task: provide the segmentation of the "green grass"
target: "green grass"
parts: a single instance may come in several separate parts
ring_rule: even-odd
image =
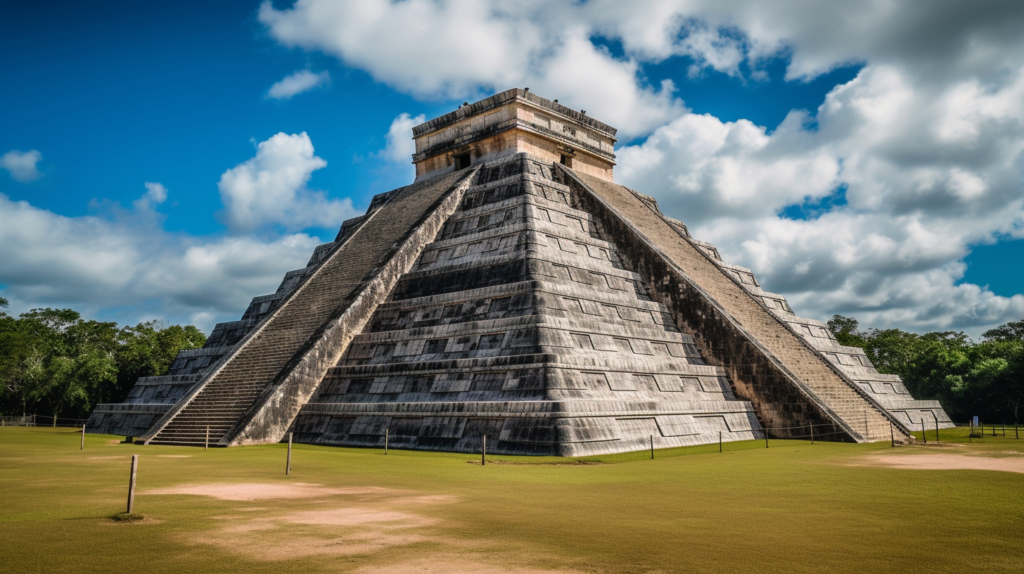
[[[0,427],[0,572],[242,572],[246,573],[345,572],[378,565],[382,572],[411,559],[434,560],[457,573],[460,561],[506,568],[573,569],[585,572],[1007,572],[1024,570],[1024,474],[969,470],[919,471],[853,465],[860,456],[892,452],[888,443],[862,445],[772,440],[769,450],[759,441],[710,446],[659,450],[651,461],[649,451],[578,459],[595,464],[564,464],[572,459],[493,457],[481,468],[478,455],[436,453],[294,446],[291,477],[284,476],[286,445],[204,450],[114,443],[116,436],[87,435],[85,451],[79,451],[79,434],[70,429]],[[270,559],[250,549],[317,547],[339,536],[378,536],[363,526],[284,525],[267,521],[295,511],[314,511],[350,506],[399,509],[437,522],[408,530],[418,538],[354,554],[318,554]],[[311,483],[331,487],[382,487],[419,495],[447,495],[453,503],[404,505],[401,498],[336,494],[299,499],[232,501],[200,496],[146,494],[150,490],[179,484],[238,483]],[[901,447],[903,453],[948,452],[1014,456],[1024,455],[1024,440],[989,436],[968,442],[966,428],[940,431],[945,448],[934,446],[934,431],[929,431],[929,447]],[[145,519],[118,523],[110,518],[125,509],[131,453],[140,455],[135,511]]]

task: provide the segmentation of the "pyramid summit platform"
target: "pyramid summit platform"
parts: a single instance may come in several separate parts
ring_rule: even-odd
[[[343,223],[334,242],[317,247],[305,268],[287,273],[276,293],[255,297],[240,321],[218,324],[203,349],[181,351],[167,376],[140,379],[124,403],[99,405],[89,420],[88,431],[135,436],[148,444],[205,444],[228,446],[280,442],[291,430],[299,443],[383,447],[386,432],[393,447],[478,453],[484,435],[492,453],[578,456],[659,448],[765,437],[806,437],[812,427],[818,438],[862,442],[907,438],[911,429],[954,426],[937,401],[915,401],[897,376],[877,373],[861,349],[839,345],[823,322],[795,316],[784,297],[763,290],[750,270],[723,262],[715,247],[692,238],[683,222],[662,215],[654,199],[613,182],[615,129],[584,114],[518,88],[473,103],[414,128],[416,179],[413,184],[374,197],[365,215]]]

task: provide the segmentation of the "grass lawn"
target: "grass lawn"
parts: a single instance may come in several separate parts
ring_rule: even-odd
[[[946,455],[1024,460],[1024,439],[988,437],[968,443],[966,429],[942,431],[943,445],[936,445],[930,430],[928,446],[890,448],[888,443],[860,445],[787,441],[728,443],[720,455],[716,446],[660,450],[651,461],[648,452],[578,459],[491,457],[484,468],[473,455],[294,446],[291,477],[284,475],[286,445],[214,449],[118,444],[115,436],[87,435],[85,450],[79,451],[79,434],[69,429],[0,427],[0,572],[205,572],[281,573],[298,572],[474,572],[494,574],[509,572],[1024,572],[1024,473],[978,470],[908,470],[868,464],[882,456],[912,457]],[[114,521],[110,516],[124,512],[131,454],[140,454],[136,509],[142,520]]]

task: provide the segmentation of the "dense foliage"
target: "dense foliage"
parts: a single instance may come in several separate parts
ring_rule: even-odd
[[[0,311],[0,415],[38,414],[63,418],[85,418],[97,403],[122,401],[139,377],[165,374],[179,350],[202,347],[206,337],[194,326],[162,326],[154,321],[119,328],[116,323],[83,320],[78,312],[68,309],[47,309],[30,310],[16,318]],[[8,303],[0,297],[0,309]]]
[[[895,329],[860,331],[857,319],[836,315],[827,323],[842,345],[862,347],[880,372],[899,375],[916,399],[938,399],[953,420],[962,422],[978,415],[984,423],[1018,423],[1024,415],[1024,321],[1012,322],[983,333],[981,342],[975,342],[963,332],[936,332],[920,335]]]

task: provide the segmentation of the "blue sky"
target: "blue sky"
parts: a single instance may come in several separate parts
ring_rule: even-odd
[[[952,328],[972,331],[1024,317],[1024,271],[1009,262],[1024,260],[1021,224],[1021,123],[1019,39],[1000,32],[1021,10],[966,19],[948,6],[924,16],[909,5],[895,13],[864,14],[870,32],[858,31],[837,9],[761,8],[684,6],[653,0],[647,8],[661,19],[617,13],[615,3],[501,4],[426,1],[364,3],[362,12],[310,0],[304,3],[217,2],[5,3],[0,10],[0,107],[1,170],[0,249],[12,256],[0,266],[0,291],[15,313],[36,306],[71,306],[97,317],[129,322],[150,318],[201,325],[236,318],[252,296],[272,291],[284,270],[301,266],[314,244],[332,239],[340,219],[362,211],[372,195],[410,182],[408,130],[418,116],[433,118],[467,101],[518,85],[585,110],[621,129],[618,180],[658,197],[667,213],[685,220],[698,237],[717,243],[727,259],[755,269],[767,289],[788,295],[799,313],[825,319],[833,313],[855,314],[867,325],[923,330]],[[275,188],[245,187],[245,174],[267,173],[293,159],[298,174]],[[938,61],[898,42],[920,37],[945,17],[948,43],[932,47]],[[270,87],[292,74],[329,79],[287,98],[268,97]],[[292,203],[277,220],[261,192]],[[287,211],[311,206],[338,217],[304,218]],[[976,49],[958,39],[984,36],[993,43]],[[453,39],[446,26],[483,31]],[[955,134],[978,133],[962,142],[942,131],[948,124]],[[986,130],[1000,147],[985,151]],[[243,214],[242,201],[258,202]]]

